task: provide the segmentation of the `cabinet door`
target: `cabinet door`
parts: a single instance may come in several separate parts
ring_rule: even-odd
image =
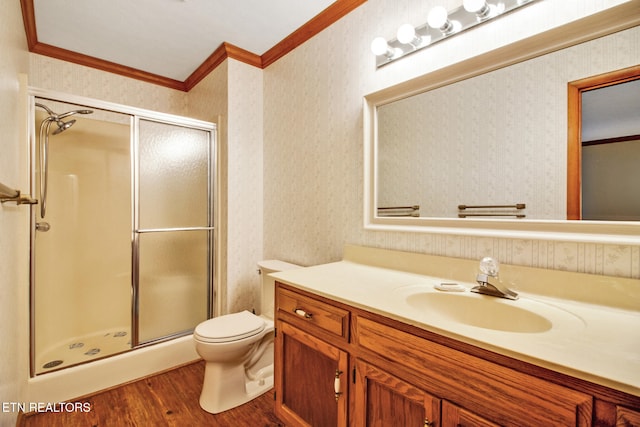
[[[442,427],[498,427],[499,425],[491,422],[479,416],[474,414],[447,401],[442,401]]]
[[[372,427],[425,427],[440,427],[440,401],[422,390],[362,360],[356,360],[355,365],[356,378],[355,389],[355,402],[354,425]]]
[[[283,321],[278,321],[275,352],[275,377],[276,397],[275,414],[289,425],[321,427],[347,427],[347,391],[348,354],[341,350]]]
[[[617,409],[617,414],[616,427],[627,427],[640,426],[640,412],[624,407],[618,406]]]

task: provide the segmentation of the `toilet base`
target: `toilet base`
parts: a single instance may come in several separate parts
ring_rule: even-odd
[[[268,368],[262,369],[252,380],[246,377],[244,365],[236,365],[216,363],[207,363],[205,367],[205,372],[203,386],[199,402],[202,409],[210,413],[216,414],[233,408],[241,405],[265,393],[273,388],[273,369]]]

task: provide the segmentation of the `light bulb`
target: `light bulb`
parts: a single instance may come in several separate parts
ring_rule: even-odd
[[[486,0],[464,0],[463,3],[464,8],[467,12],[474,13],[480,12],[483,8],[487,7],[487,5]]]
[[[386,40],[382,37],[377,37],[372,41],[371,46],[371,51],[377,56],[384,55],[388,55],[390,49],[388,44]]]
[[[434,28],[439,29],[447,25],[448,19],[448,15],[447,11],[444,7],[440,6],[436,6],[430,11],[427,18],[427,22],[430,27]]]
[[[412,43],[416,39],[416,35],[415,28],[410,24],[405,24],[400,26],[397,32],[397,39],[400,43],[407,44]]]
[[[471,13],[475,13],[478,21],[482,21],[487,19],[491,17],[491,15],[496,15],[498,11],[495,6],[491,6],[484,0],[464,0],[463,5],[465,10]],[[501,4],[504,5],[504,3]]]

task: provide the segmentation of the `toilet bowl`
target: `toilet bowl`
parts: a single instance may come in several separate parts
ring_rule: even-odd
[[[262,275],[261,314],[256,315],[248,311],[224,315],[207,320],[196,326],[193,336],[197,353],[205,360],[205,372],[202,390],[200,397],[200,405],[206,412],[219,413],[245,403],[270,390],[273,386],[273,348],[274,330],[273,315],[274,279],[267,274],[274,272],[301,267],[296,265],[274,260],[258,262],[259,270]]]

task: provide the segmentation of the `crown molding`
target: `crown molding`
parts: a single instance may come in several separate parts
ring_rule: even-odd
[[[263,69],[275,62],[368,0],[338,0],[319,14],[284,39],[261,56],[228,43],[224,42],[184,81],[172,79],[87,55],[82,54],[47,44],[38,41],[33,0],[20,0],[28,48],[30,52],[74,63],[85,66],[182,91],[188,92],[217,67],[228,58],[234,59],[259,68]]]

